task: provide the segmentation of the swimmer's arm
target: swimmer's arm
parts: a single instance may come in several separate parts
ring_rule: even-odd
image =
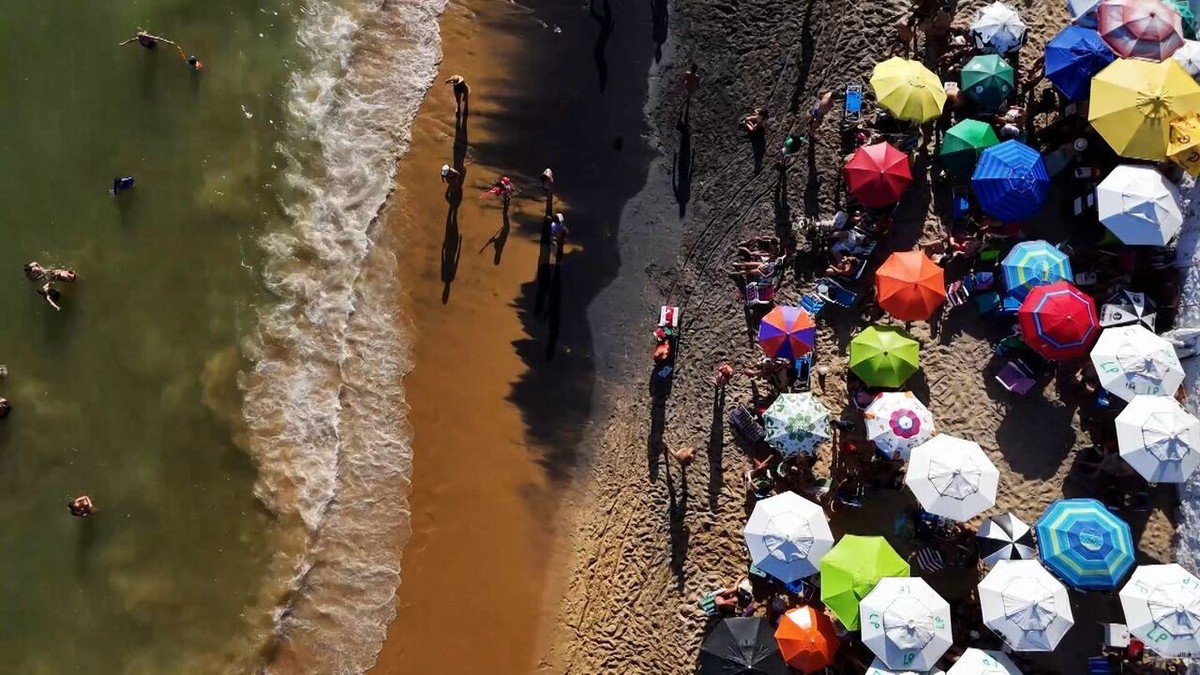
[[[118,46],[123,46],[130,43],[134,42],[138,40],[138,36],[134,36],[118,44]]]

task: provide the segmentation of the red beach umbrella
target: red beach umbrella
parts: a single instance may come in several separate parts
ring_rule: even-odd
[[[1124,58],[1139,58],[1162,62],[1185,44],[1181,15],[1176,10],[1159,0],[1102,0],[1097,7],[1098,32],[1115,53]]]
[[[1087,355],[1100,332],[1100,326],[1094,301],[1069,282],[1061,281],[1048,285],[1035,287],[1022,303],[1018,311],[1021,338],[1043,357],[1053,360],[1063,360]]]
[[[859,147],[845,166],[845,176],[850,193],[864,205],[871,208],[887,206],[899,202],[904,192],[913,180],[907,155],[887,142],[881,142],[871,145]]]
[[[876,274],[876,296],[878,304],[893,317],[902,321],[927,320],[946,298],[944,274],[943,269],[938,266],[921,251],[894,252],[880,267]]]
[[[791,306],[776,306],[761,321],[758,333],[758,343],[766,354],[773,358],[781,358],[794,359],[810,352],[813,348],[816,330],[815,323],[807,311],[799,307]]]

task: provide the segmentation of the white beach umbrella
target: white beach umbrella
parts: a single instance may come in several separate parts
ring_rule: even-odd
[[[819,560],[833,547],[834,539],[823,510],[820,506],[792,492],[785,492],[758,502],[744,529],[744,538],[755,567],[769,575],[786,583],[817,573]]]
[[[1067,8],[1073,23],[1083,26],[1093,28],[1097,27],[1098,23],[1098,19],[1096,13],[1100,0],[1067,0]]]
[[[1164,246],[1179,233],[1183,220],[1180,195],[1177,187],[1163,176],[1157,169],[1147,166],[1119,165],[1096,188],[1098,216],[1101,223],[1126,245]]]
[[[1035,560],[1005,560],[997,563],[979,585],[978,592],[984,623],[1003,638],[1013,650],[1035,652],[1052,651],[1074,622],[1067,589]]]
[[[1185,40],[1185,44],[1172,54],[1172,58],[1179,62],[1188,72],[1195,79],[1200,80],[1200,41],[1194,40]]]
[[[1147,648],[1164,657],[1200,655],[1200,580],[1177,564],[1140,565],[1119,594],[1120,600],[1130,634],[1141,640]]]
[[[1153,332],[1156,322],[1156,304],[1143,293],[1124,290],[1111,297],[1102,307],[1100,324],[1102,328],[1140,323]]]
[[[878,395],[864,413],[865,426],[868,439],[874,442],[880,451],[890,457],[896,452],[900,452],[900,458],[907,459],[912,449],[930,439],[936,433],[933,416],[926,406],[910,392],[887,392]]]
[[[1032,529],[1025,523],[1009,512],[999,516],[995,516],[984,521],[977,534],[979,554],[986,565],[994,565],[1003,560],[1034,560],[1037,553]]]
[[[922,670],[918,671],[910,670],[897,670],[889,669],[883,661],[876,657],[864,675],[945,675],[945,672],[938,668],[933,668],[929,670]]]
[[[997,1],[979,10],[970,26],[976,45],[981,50],[1004,54],[1019,50],[1025,43],[1028,38],[1029,28],[1020,17],[1016,10],[1002,2]]]
[[[912,451],[906,473],[905,482],[916,496],[922,507],[929,513],[959,521],[969,520],[994,505],[1000,473],[977,443],[941,433]]]
[[[863,641],[887,667],[921,670],[931,669],[953,643],[949,604],[922,579],[915,577],[884,577],[860,603],[860,622]]]
[[[1101,384],[1106,390],[1127,401],[1131,401],[1136,394],[1143,394],[1173,396],[1184,380],[1184,372],[1173,347],[1170,343],[1140,325],[1105,328],[1091,352],[1090,357]]]
[[[1200,464],[1200,421],[1184,410],[1176,400],[1169,396],[1136,395],[1116,419],[1116,429],[1120,453],[1123,459],[1150,483],[1182,483]]]
[[[982,650],[975,648],[967,648],[946,675],[1023,675],[1020,671],[1007,656],[998,651]]]

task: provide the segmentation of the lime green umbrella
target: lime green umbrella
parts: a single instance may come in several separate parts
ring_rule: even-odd
[[[1014,92],[1014,70],[1008,62],[996,53],[974,57],[962,68],[961,87],[969,98],[983,111],[990,112],[995,111]]]
[[[850,342],[849,359],[849,367],[863,382],[872,387],[898,388],[910,377],[917,372],[919,365],[919,344],[906,333],[896,328],[880,326],[871,326],[854,337]]]
[[[906,577],[910,575],[910,565],[899,556],[883,537],[846,535],[820,560],[821,601],[834,612],[843,625],[849,630],[856,630],[859,626],[859,602],[870,593],[882,577]]]
[[[991,125],[978,120],[968,119],[956,124],[949,129],[944,137],[940,151],[941,162],[948,172],[959,177],[966,177],[972,174],[984,149],[1000,143]]]

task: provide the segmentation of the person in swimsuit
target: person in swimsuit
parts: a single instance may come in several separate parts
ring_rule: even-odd
[[[131,43],[136,42],[141,46],[148,49],[152,49],[156,48],[159,42],[175,45],[177,44],[170,40],[157,36],[152,35],[148,33],[143,29],[139,29],[138,33],[134,36],[118,44],[118,46],[123,46]]]
[[[76,280],[77,276],[76,272],[72,269],[60,268],[52,268],[45,273],[49,281],[53,281],[70,283]]]
[[[24,266],[24,273],[29,281],[34,282],[44,281],[47,275],[46,271],[37,261],[31,261]]]
[[[90,497],[86,495],[82,495],[72,500],[68,503],[69,510],[72,516],[83,518],[88,517],[96,512],[95,506]]]
[[[56,311],[61,311],[61,307],[57,304],[61,297],[61,295],[59,291],[51,286],[49,281],[38,289],[38,294],[42,296]]]
[[[11,414],[13,406],[6,398],[0,397],[0,420],[7,418]]]
[[[565,220],[562,213],[555,213],[549,224],[551,240],[560,245],[561,245],[569,231],[565,226]]]
[[[456,112],[460,112],[467,106],[470,93],[470,88],[463,76],[455,74],[444,82],[453,86],[452,87],[456,102]]]
[[[548,198],[553,196],[555,187],[554,178],[552,169],[547,167],[543,171],[540,176],[541,183],[544,196]]]
[[[461,177],[460,172],[446,164],[441,167],[440,174],[442,183],[450,185],[458,181]]]

